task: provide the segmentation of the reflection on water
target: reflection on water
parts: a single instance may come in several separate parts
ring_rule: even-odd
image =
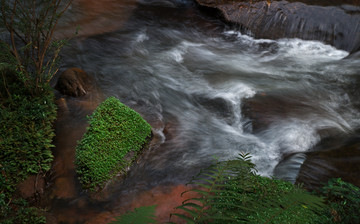
[[[73,40],[64,52],[63,70],[76,65],[92,75],[106,96],[116,96],[123,102],[137,111],[151,124],[156,134],[156,141],[130,170],[126,178],[113,186],[107,198],[100,202],[89,199],[79,188],[74,197],[55,197],[50,212],[53,218],[70,223],[105,220],[146,201],[152,201],[159,204],[159,217],[163,222],[167,212],[160,212],[166,206],[171,195],[178,194],[182,185],[200,170],[210,164],[215,156],[221,160],[234,158],[241,152],[250,152],[261,175],[271,176],[277,165],[276,173],[283,178],[294,181],[305,156],[298,156],[277,167],[280,161],[295,153],[303,153],[312,149],[322,138],[341,134],[347,136],[359,128],[359,124],[356,92],[358,85],[354,85],[360,67],[358,59],[341,60],[349,54],[319,42],[294,39],[268,40],[257,40],[229,28],[220,22],[202,15],[187,1],[152,1],[141,0],[135,9],[131,6],[131,15],[125,23],[111,32]],[[99,21],[98,15],[106,14],[108,9],[98,9],[95,3],[89,6]],[[83,119],[82,114],[73,116],[74,121]],[[117,6],[113,6],[110,14],[116,14]],[[76,218],[65,219],[76,211]],[[110,31],[95,23],[101,31]],[[80,136],[68,136],[70,142]]]

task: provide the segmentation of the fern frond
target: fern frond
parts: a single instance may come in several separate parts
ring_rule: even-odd
[[[197,193],[200,197],[195,197],[184,201],[182,205],[176,208],[184,211],[186,215],[175,213],[175,215],[188,221],[191,220],[197,223],[206,223],[212,220],[223,220],[234,221],[234,218],[220,215],[217,215],[216,208],[220,206],[228,206],[235,208],[246,210],[250,210],[240,204],[229,203],[221,201],[224,197],[224,192],[229,193],[234,195],[225,196],[225,198],[236,200],[238,197],[237,192],[230,190],[226,191],[226,182],[230,179],[236,178],[241,174],[249,174],[254,166],[250,161],[243,160],[241,157],[240,159],[221,162],[217,162],[208,168],[203,170],[188,183],[191,184],[196,185],[201,188],[188,190],[183,192],[182,195],[191,192]],[[242,157],[246,159],[250,158],[246,156]]]

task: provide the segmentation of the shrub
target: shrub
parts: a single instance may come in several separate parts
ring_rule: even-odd
[[[5,198],[4,194],[0,194],[0,223],[3,224],[15,224],[13,223],[20,224],[44,224],[46,223],[46,219],[45,217],[41,215],[41,211],[38,209],[34,207],[29,207],[28,203],[23,199],[16,199],[11,202],[11,205],[5,202]]]
[[[3,223],[10,222],[13,218],[20,217],[25,220],[26,214],[35,214],[31,209],[15,203],[17,200],[14,194],[17,184],[31,174],[44,174],[50,169],[53,158],[51,150],[54,133],[52,127],[53,122],[56,118],[56,107],[54,103],[54,95],[50,88],[45,88],[42,96],[32,97],[15,76],[8,76],[9,72],[15,73],[15,71],[7,70],[0,70],[1,74],[0,79],[1,98],[0,103],[0,183],[0,201],[1,207],[0,220],[6,217]],[[42,218],[37,219],[36,215],[30,217],[32,221],[28,223],[37,223],[42,222]]]
[[[30,97],[22,93],[20,88],[15,91],[16,85],[12,85],[12,97],[0,103],[0,165],[4,170],[2,175],[6,175],[6,179],[12,186],[30,174],[36,174],[40,172],[47,172],[50,168],[53,157],[51,151],[53,134],[52,124],[56,117],[56,107],[53,100],[53,92],[49,89],[46,95],[35,97]]]
[[[321,189],[321,193],[326,196],[327,203],[331,206],[331,214],[333,217],[333,221],[337,223],[360,223],[360,188],[357,187],[349,183],[343,181],[339,178],[337,178],[328,180],[328,184]]]
[[[102,186],[110,179],[120,173],[125,173],[126,168],[130,166],[151,136],[151,126],[136,112],[123,104],[117,98],[110,97],[98,106],[98,107],[90,117],[89,126],[86,132],[76,148],[76,160],[77,172],[83,187],[92,190]]]

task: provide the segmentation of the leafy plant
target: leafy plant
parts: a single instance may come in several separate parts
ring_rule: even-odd
[[[182,205],[177,207],[178,212],[170,215],[179,217],[187,223],[275,223],[301,224],[304,223],[342,223],[346,224],[359,223],[360,199],[360,189],[352,184],[343,181],[339,178],[329,180],[328,184],[318,191],[318,196],[306,191],[300,187],[284,181],[263,177],[256,174],[255,166],[251,161],[249,155],[244,154],[235,160],[221,162],[217,162],[208,168],[203,170],[189,182],[194,185],[193,189],[183,192],[182,195],[191,192],[197,193],[199,197],[194,197],[183,201]],[[141,207],[133,213],[131,213],[133,217],[138,216],[154,216],[154,211]],[[121,216],[116,223],[124,223]]]
[[[6,180],[14,185],[19,181],[23,179],[30,174],[44,173],[50,169],[51,163],[53,158],[51,150],[54,133],[52,128],[52,124],[56,117],[56,107],[53,100],[54,96],[50,88],[45,96],[39,97],[33,97],[15,94],[12,95],[12,99],[4,102],[0,105],[0,164],[3,168],[6,175]],[[13,88],[12,92],[17,92]]]
[[[9,78],[12,82],[6,83],[6,87],[10,95],[1,99],[0,104],[0,199],[1,211],[0,216],[0,220],[5,219],[1,222],[7,223],[14,219],[19,220],[27,220],[27,216],[31,222],[21,221],[17,221],[13,223],[41,223],[41,218],[37,221],[37,217],[33,211],[28,209],[26,205],[16,204],[17,198],[15,194],[17,184],[31,174],[45,175],[50,169],[53,158],[51,150],[54,133],[52,125],[56,117],[56,107],[53,99],[54,95],[50,88],[46,88],[43,96],[32,97],[28,93],[22,86],[23,85]],[[3,85],[5,85],[0,76],[0,89],[4,90]]]
[[[104,185],[105,183],[120,172],[125,173],[127,167],[129,167],[136,158],[140,151],[148,141],[151,136],[151,126],[136,112],[122,103],[114,97],[111,97],[102,102],[90,117],[90,125],[76,148],[76,159],[75,163],[77,167],[77,172],[84,187],[93,190]]]
[[[147,206],[136,208],[132,211],[128,212],[121,216],[116,218],[116,221],[111,222],[111,224],[153,224],[157,223],[155,219],[155,211],[156,205],[152,205],[154,206]]]
[[[58,70],[56,65],[60,50],[67,41],[61,40],[53,41],[54,32],[60,18],[70,5],[73,0],[27,0],[23,1],[17,0],[1,0],[1,7],[0,5],[2,23],[9,33],[8,38],[5,42],[9,43],[11,52],[16,60],[17,75],[19,80],[21,80],[25,88],[28,88],[32,95],[40,94],[43,90],[43,86],[48,84],[51,79]]]
[[[45,218],[38,209],[32,207],[15,192],[19,182],[31,174],[44,176],[50,169],[53,156],[51,151],[54,132],[52,126],[56,116],[56,109],[53,92],[49,85],[49,81],[57,71],[57,61],[61,47],[65,44],[65,40],[53,41],[54,31],[60,17],[70,5],[72,0],[0,0],[0,16],[2,20],[0,27],[2,33],[0,43],[0,172],[0,223],[45,223]],[[3,32],[3,28],[9,32]]]
[[[321,189],[321,193],[326,196],[326,202],[330,205],[331,209],[331,213],[334,222],[339,223],[347,223],[345,224],[354,223],[360,223],[360,188],[357,187],[349,183],[345,182],[339,178],[329,179],[328,184]]]
[[[13,223],[20,224],[45,224],[46,220],[44,216],[41,216],[41,211],[38,209],[34,207],[29,207],[27,202],[25,200],[21,199],[17,199],[11,202],[11,206],[9,203],[5,203],[4,196],[3,194],[0,194],[0,206],[1,204],[0,211],[0,223],[3,224],[15,224]]]
[[[256,175],[254,168],[256,166],[251,162],[248,154],[243,154],[238,159],[222,162],[218,162],[206,169],[200,172],[190,183],[199,187],[182,193],[193,192],[199,194],[199,197],[188,199],[184,201],[182,205],[176,208],[186,213],[184,214],[177,213],[171,214],[181,218],[190,223],[314,223],[327,218],[317,214],[323,212],[324,206],[322,198],[313,195],[289,183],[283,181],[270,179]]]

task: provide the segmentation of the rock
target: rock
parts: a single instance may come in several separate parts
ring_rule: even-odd
[[[321,139],[337,135],[344,132],[345,127],[326,125],[326,120],[333,120],[332,114],[330,114],[324,109],[313,103],[312,96],[304,94],[303,95],[298,91],[284,92],[280,90],[276,90],[268,93],[258,93],[253,97],[244,99],[241,106],[242,116],[245,123],[245,130],[252,133],[257,134],[268,129],[282,121],[300,120],[310,122],[316,118],[324,119],[325,124],[320,122],[317,124],[314,123],[312,127],[316,128],[317,133]]]
[[[345,58],[346,59],[360,59],[360,49],[358,49],[354,51]]]
[[[61,116],[59,115],[63,116],[63,114],[68,114],[69,112],[69,108],[67,104],[66,99],[63,97],[57,98],[55,102],[58,108],[58,118]]]
[[[196,0],[199,5],[220,11],[225,21],[238,25],[244,30],[249,31],[257,38],[279,39],[280,38],[298,38],[308,40],[318,40],[334,46],[337,48],[352,52],[360,47],[360,11],[360,2],[351,0],[343,1],[328,1],[291,0],[285,1],[240,0],[236,1],[230,0]]]
[[[217,116],[218,118],[223,119],[229,124],[233,123],[234,119],[235,120],[233,111],[233,107],[230,102],[228,102],[225,98],[219,97],[210,97],[203,95],[195,95],[197,94],[193,95],[193,99],[195,99],[197,103],[206,109],[213,115]]]
[[[44,177],[35,175],[31,175],[33,176],[30,176],[18,185],[19,192],[22,198],[28,198],[35,197],[44,193],[45,185],[45,181]]]
[[[112,32],[121,28],[128,20],[132,15],[133,11],[137,8],[138,4],[137,0],[97,0],[73,0],[72,4],[61,19],[54,34],[55,39],[62,39],[68,37],[83,37],[105,33]]]
[[[313,190],[322,186],[331,178],[340,178],[345,181],[360,187],[359,170],[360,172],[360,136],[355,136],[351,137],[341,137],[324,140],[320,143],[311,151],[306,153],[306,159],[300,169],[296,182],[303,184],[306,189]]]
[[[300,118],[305,115],[304,111],[316,111],[316,108],[314,108],[310,105],[306,104],[307,100],[300,96],[295,93],[291,93],[283,94],[281,92],[264,93],[260,93],[251,98],[244,99],[242,103],[242,115],[245,120],[248,120],[248,127],[250,124],[249,132],[257,133],[269,128],[270,125],[276,122],[289,118],[296,117]]]
[[[90,79],[90,78],[86,72],[78,68],[70,68],[66,70],[61,74],[55,87],[56,90],[65,95],[76,97],[83,96],[87,94],[91,90],[92,86]]]

